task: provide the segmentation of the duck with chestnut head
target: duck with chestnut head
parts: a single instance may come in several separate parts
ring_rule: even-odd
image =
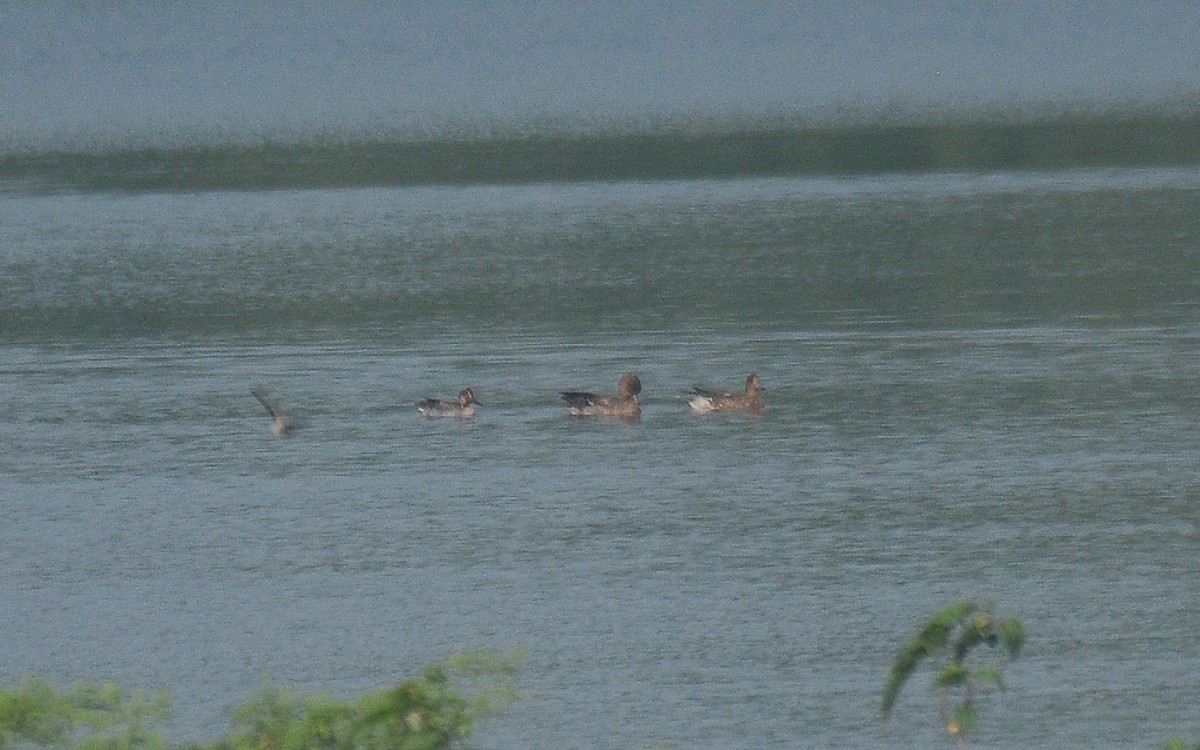
[[[472,389],[468,387],[460,391],[457,398],[453,401],[434,399],[423,399],[417,403],[418,414],[428,417],[471,419],[476,415],[476,405],[483,405],[476,400]]]
[[[618,396],[598,395],[592,392],[574,391],[561,392],[561,397],[568,404],[572,416],[602,416],[619,417],[625,419],[635,419],[641,414],[641,407],[637,398],[642,386],[639,377],[632,373],[627,373],[620,378],[618,385]]]
[[[688,398],[690,407],[698,413],[722,411],[746,411],[754,413],[761,412],[764,407],[764,401],[762,395],[761,379],[757,373],[751,373],[746,380],[744,393],[728,392],[721,392],[698,387],[694,388]]]

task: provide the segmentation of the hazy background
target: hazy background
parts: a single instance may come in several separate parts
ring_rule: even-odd
[[[504,2],[374,3],[64,3],[9,2],[0,4],[0,144],[10,150],[83,142],[311,137],[315,135],[418,134],[458,129],[613,126],[650,121],[782,114],[817,121],[859,116],[922,116],[983,109],[1007,114],[1063,108],[1194,106],[1200,80],[1200,6],[1192,2],[908,2],[878,3],[740,1],[562,3],[555,0],[508,0]]]

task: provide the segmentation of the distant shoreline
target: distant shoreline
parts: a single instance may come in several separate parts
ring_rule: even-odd
[[[898,173],[976,172],[1200,165],[1200,111],[1163,112],[1065,113],[1033,118],[935,119],[931,121],[853,121],[843,125],[804,125],[771,118],[705,126],[675,123],[642,129],[536,131],[532,133],[404,138],[316,137],[302,141],[214,142],[145,147],[109,146],[0,154],[0,192],[21,193],[253,190],[356,187],[723,178],[762,176],[837,176]]]

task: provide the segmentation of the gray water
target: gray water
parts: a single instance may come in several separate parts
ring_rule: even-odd
[[[916,675],[885,725],[878,704],[892,658],[929,614],[961,599],[991,599],[1026,625],[1028,645],[983,704],[976,747],[1155,747],[1172,735],[1199,736],[1197,411],[1200,268],[1196,7],[1192,4],[900,3],[868,12],[847,3],[703,3],[650,9],[623,3],[450,3],[428,8],[215,3],[183,7],[131,2],[101,7],[4,3],[0,33],[0,679],[114,680],[129,690],[171,691],[171,741],[214,739],[262,681],[350,698],[414,677],[424,665],[472,648],[525,649],[524,701],[482,728],[480,744],[494,748],[922,747],[944,745],[927,671]],[[644,414],[636,424],[570,419],[557,396],[561,390],[613,390],[624,371],[642,376]],[[751,370],[762,374],[768,407],[760,417],[690,414],[683,395],[694,384],[736,389]],[[471,385],[484,405],[471,423],[422,421],[413,405]],[[294,439],[276,440],[249,388],[266,388],[301,424]]]
[[[941,744],[928,672],[913,678],[888,725],[879,720],[879,694],[894,655],[928,614],[957,600],[991,598],[1028,628],[1028,648],[1004,671],[1008,690],[986,696],[977,744],[994,747],[1149,746],[1195,727],[1200,653],[1192,631],[1199,600],[1196,420],[1199,172],[1166,170],[341,190],[6,197],[1,201],[4,340],[0,355],[1,678],[113,679],[130,689],[171,691],[173,740],[214,738],[265,676],[296,689],[352,697],[416,674],[421,665],[470,648],[525,649],[524,701],[483,729],[485,747],[908,747]],[[645,412],[635,425],[568,418],[556,393],[581,388],[611,391],[623,371],[641,374]],[[735,388],[752,369],[764,377],[768,406],[762,417],[690,414],[683,395],[695,383]],[[414,402],[468,385],[485,405],[472,423],[422,421]],[[294,439],[276,440],[249,387],[268,388],[302,425]]]

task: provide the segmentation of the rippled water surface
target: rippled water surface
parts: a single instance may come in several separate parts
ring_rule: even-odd
[[[1197,402],[1200,176],[1187,169],[469,187],[188,193],[9,195],[0,204],[0,606],[1,678],[35,674],[60,682],[110,678],[134,689],[171,689],[177,738],[213,738],[265,676],[302,690],[353,696],[414,674],[421,665],[476,646],[529,651],[520,681],[529,698],[483,729],[482,745],[500,748],[916,747],[941,743],[927,673],[907,687],[889,725],[879,721],[879,693],[894,654],[931,611],[963,598],[992,598],[1026,624],[1028,647],[984,705],[978,744],[995,747],[1149,746],[1195,727],[1200,665],[1193,615],[1200,610]],[[556,394],[565,389],[614,390],[623,371],[641,374],[644,414],[636,424],[567,418]],[[753,369],[763,376],[768,407],[761,417],[690,414],[683,395],[694,383],[736,388]],[[450,395],[470,384],[484,404],[473,423],[420,420],[415,400]],[[266,387],[301,423],[294,439],[276,440],[249,387]]]

